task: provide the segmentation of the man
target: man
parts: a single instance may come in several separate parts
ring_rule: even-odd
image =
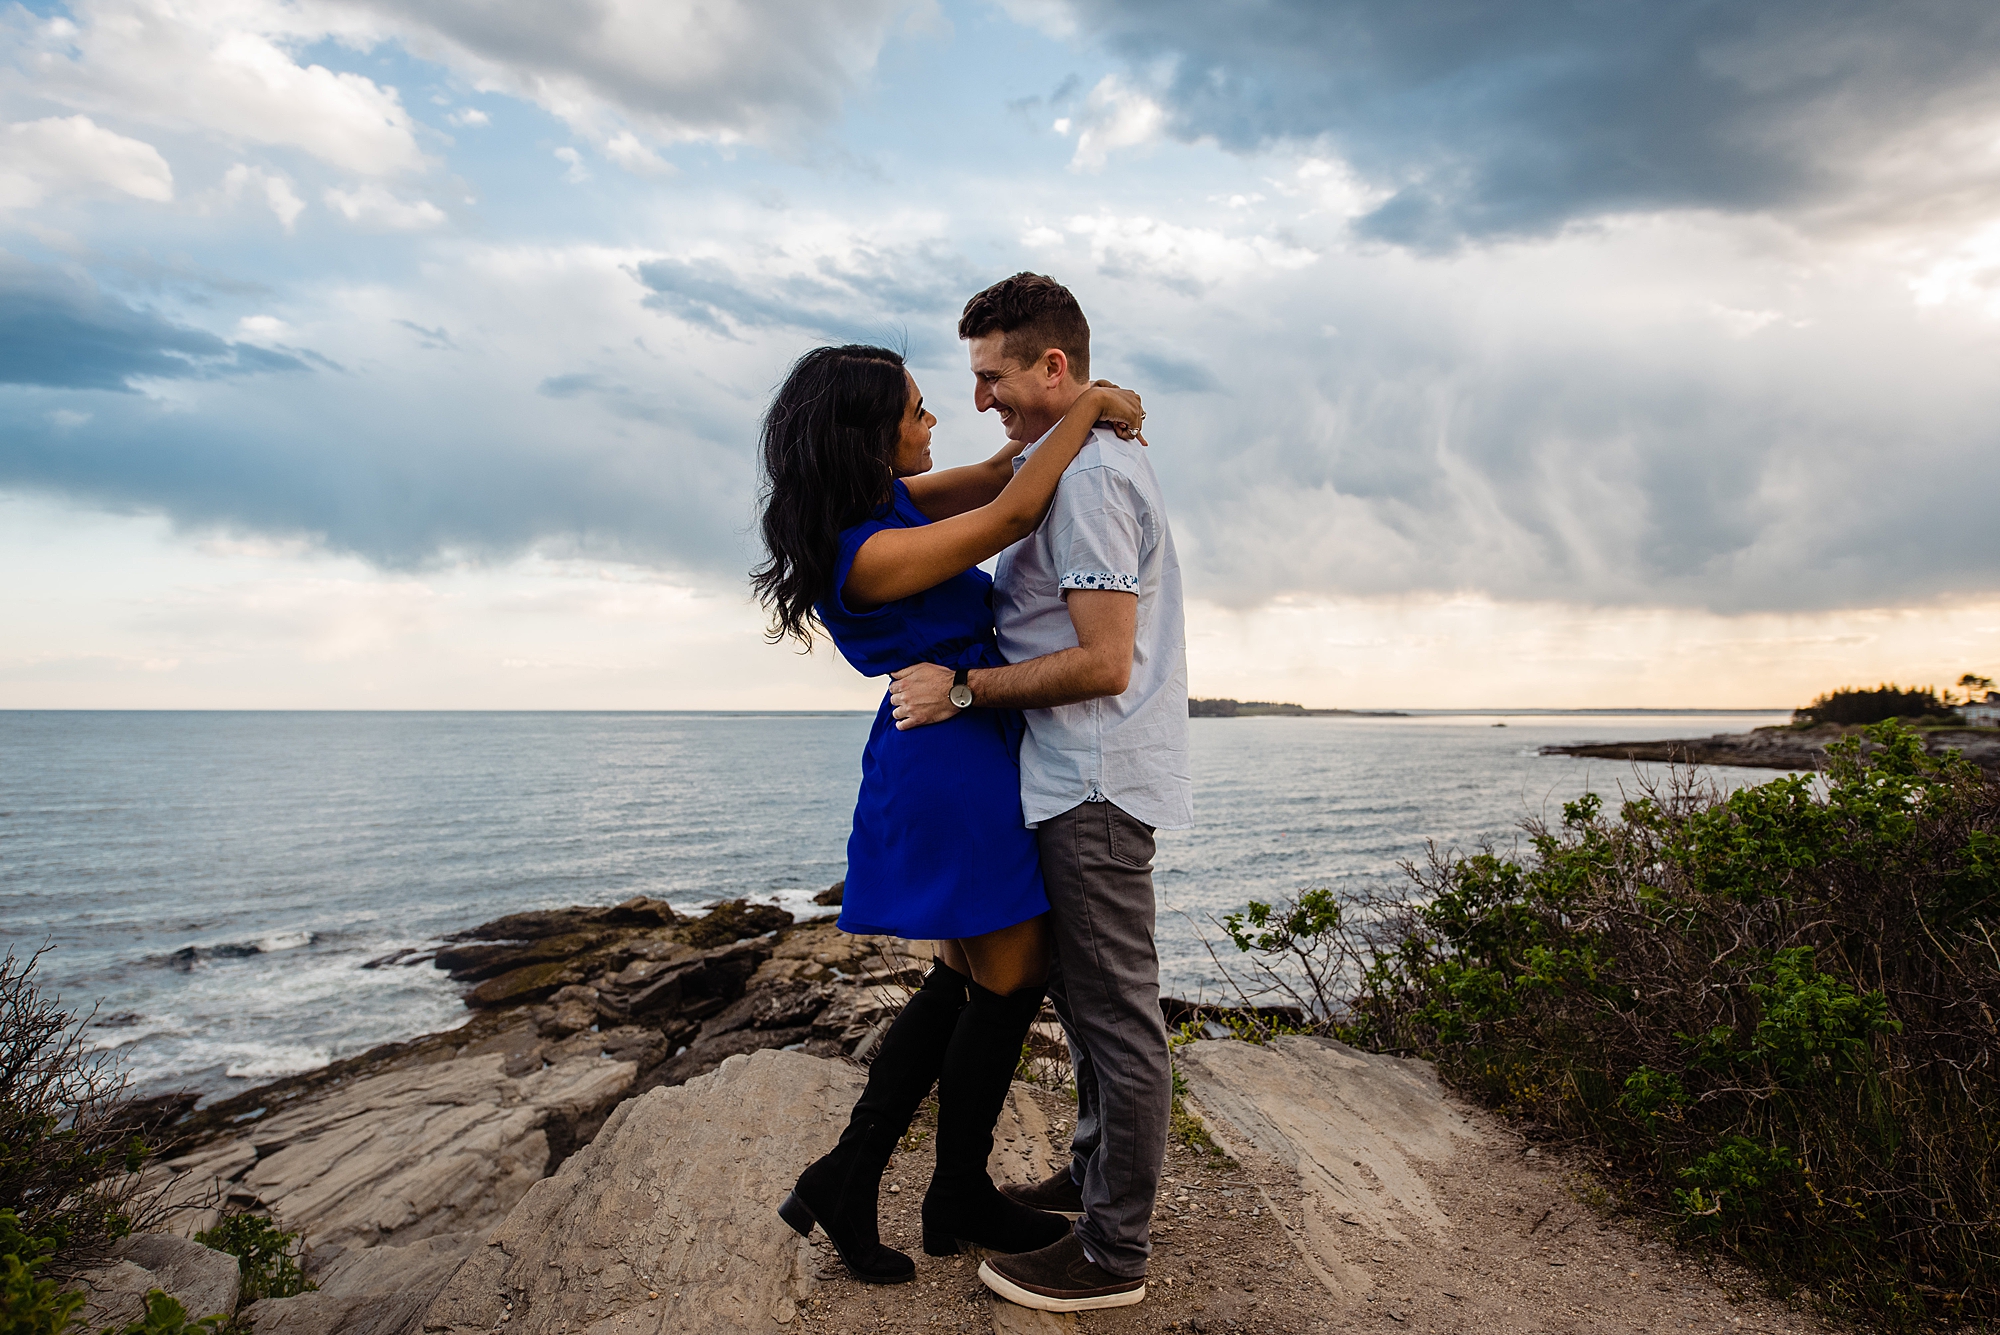
[[[898,672],[890,693],[900,728],[935,723],[964,707],[1022,708],[1029,724],[1021,753],[1023,815],[1037,834],[1056,948],[1048,993],[1063,1023],[1076,1070],[1079,1110],[1070,1167],[1038,1185],[1005,1189],[1023,1204],[1083,1214],[1071,1236],[1041,1251],[991,1258],[979,1272],[990,1288],[1019,1304],[1059,1312],[1127,1305],[1144,1299],[1150,1221],[1163,1163],[1172,1081],[1159,996],[1152,876],[1155,830],[1193,824],[1187,756],[1187,687],[1180,573],[1157,481],[1141,445],[1100,428],[1066,472],[1038,532],[1001,554],[994,578],[999,647],[1009,665],[961,674],[927,663]],[[1089,384],[1089,326],[1070,291],[1046,277],[1022,272],[976,295],[966,306],[958,331],[969,347],[978,409],[997,411],[1010,439],[1024,446],[1017,468]]]

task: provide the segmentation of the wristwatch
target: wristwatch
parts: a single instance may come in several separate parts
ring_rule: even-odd
[[[953,684],[947,696],[951,704],[960,709],[969,708],[973,703],[973,693],[969,683],[969,668],[961,667],[955,671]]]

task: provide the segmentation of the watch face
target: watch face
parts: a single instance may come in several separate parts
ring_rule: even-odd
[[[959,708],[967,708],[972,704],[973,694],[969,684],[954,684],[950,689],[948,698],[953,705]]]

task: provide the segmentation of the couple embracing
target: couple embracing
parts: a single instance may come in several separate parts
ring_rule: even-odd
[[[1009,443],[983,463],[931,473],[931,416],[900,355],[866,345],[816,349],[798,361],[770,407],[763,429],[765,563],[754,576],[777,633],[808,643],[821,627],[858,671],[894,679],[868,740],[848,859],[841,929],[939,942],[935,965],[877,1046],[866,1086],[835,1149],[805,1169],[779,1212],[801,1234],[821,1226],[856,1279],[890,1284],[912,1278],[914,1263],[878,1237],[877,1190],[891,1153],[934,1084],[940,1101],[934,1176],[922,1202],[922,1243],[931,1256],[975,1245],[994,1252],[978,1272],[987,1285],[1013,1302],[1058,1313],[1126,1305],[1144,1299],[1151,1216],[1164,1154],[1172,1090],[1154,939],[1153,830],[1191,825],[1184,632],[1179,569],[1157,483],[1142,447],[1139,397],[1089,376],[1089,327],[1072,293],[1049,278],[1023,272],[972,297],[961,318],[979,410],[997,410]],[[993,1131],[1026,1038],[1046,995],[1061,1019],[1075,1068],[1079,1104],[1070,1165],[1042,1183],[994,1185],[987,1171]],[[993,578],[976,567],[998,554]]]

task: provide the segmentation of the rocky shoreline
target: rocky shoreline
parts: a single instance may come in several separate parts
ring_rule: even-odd
[[[843,934],[828,920],[799,924],[784,909],[728,900],[699,916],[680,915],[666,902],[640,897],[612,906],[543,910],[508,915],[446,938],[436,950],[398,952],[364,963],[363,969],[435,966],[463,985],[471,1019],[456,1028],[374,1048],[316,1070],[276,1080],[192,1112],[193,1095],[170,1095],[149,1102],[186,1115],[174,1129],[185,1143],[200,1143],[358,1080],[445,1061],[498,1054],[503,1075],[512,1079],[576,1057],[598,1057],[633,1066],[633,1093],[679,1084],[713,1069],[730,1056],[763,1048],[791,1048],[826,1057],[863,1057],[929,961],[927,944]],[[557,1132],[557,1165],[577,1132]],[[818,897],[837,906],[839,885]]]
[[[1540,747],[1541,754],[1693,765],[1717,765],[1813,772],[1823,767],[1828,744],[1861,732],[1861,728],[1825,723],[1807,730],[1778,725],[1738,734],[1718,734],[1707,738]],[[1986,771],[2000,774],[2000,728],[1935,729],[1923,733],[1926,749],[1933,755],[1955,749]],[[1880,749],[1864,739],[1864,750]]]
[[[236,1308],[233,1261],[189,1240],[225,1211],[261,1212],[300,1236],[314,1291],[253,1302],[236,1314],[257,1335],[664,1335],[670,1332],[1074,1332],[1080,1319],[1031,1312],[992,1298],[975,1279],[979,1256],[921,1256],[916,1206],[929,1175],[933,1112],[925,1109],[892,1162],[882,1198],[884,1240],[918,1255],[916,1283],[887,1289],[851,1282],[822,1239],[800,1240],[773,1212],[800,1166],[831,1145],[863,1080],[864,1059],[927,962],[925,944],[854,936],[738,899],[691,919],[656,900],[510,915],[423,951],[372,961],[370,968],[441,966],[467,987],[468,1023],[180,1113],[178,1146],[146,1175],[160,1202],[178,1207],[169,1232],[127,1239],[112,1264],[87,1274],[86,1330],[130,1317],[148,1287],[168,1289],[199,1314]],[[1802,1333],[1814,1324],[1757,1297],[1745,1277],[1679,1259],[1580,1201],[1572,1185],[1590,1170],[1443,1092],[1427,1064],[1292,1036],[1262,1047],[1211,1038],[1178,1049],[1184,1103],[1155,1218],[1154,1280],[1144,1305],[1090,1316],[1090,1329],[1122,1335],[1165,1330],[1310,1335],[1384,1317],[1401,1329],[1640,1332],[1696,1311],[1724,1319],[1733,1307],[1765,1329]],[[1010,1092],[989,1165],[997,1180],[1031,1181],[1063,1163],[1075,1105],[1058,1077]],[[1031,1040],[1060,1062],[1059,1038],[1043,1029]],[[1200,1014],[1170,1001],[1170,1020]]]

